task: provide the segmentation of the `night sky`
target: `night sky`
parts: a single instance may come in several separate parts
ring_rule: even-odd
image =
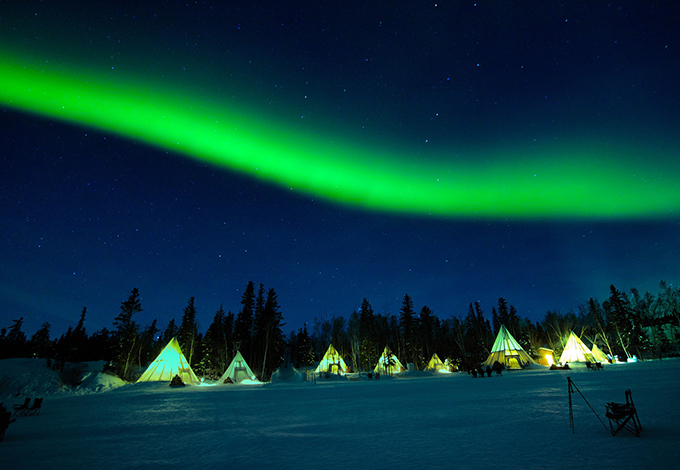
[[[525,317],[540,321],[548,310],[571,311],[590,298],[607,299],[609,286],[657,293],[659,281],[680,283],[680,32],[680,2],[405,2],[397,8],[394,2],[231,2],[85,2],[76,9],[63,2],[13,1],[0,4],[0,328],[23,316],[29,337],[47,320],[55,336],[76,323],[84,306],[88,332],[110,326],[133,287],[140,289],[143,310],[137,319],[144,326],[156,317],[162,329],[173,318],[179,321],[190,297],[195,296],[200,330],[206,330],[220,304],[235,313],[248,280],[276,289],[287,333],[318,317],[349,316],[366,297],[376,312],[398,314],[405,292],[413,298],[417,311],[425,304],[439,317],[464,316],[469,304],[478,300],[488,315],[502,296]]]

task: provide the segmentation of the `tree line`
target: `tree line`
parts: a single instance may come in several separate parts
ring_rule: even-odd
[[[624,292],[611,285],[609,298],[602,302],[592,298],[580,305],[576,312],[547,311],[542,321],[534,322],[519,315],[517,309],[502,297],[487,316],[479,302],[470,303],[465,315],[439,319],[427,305],[417,311],[412,298],[405,293],[398,315],[374,312],[367,298],[348,317],[314,318],[311,334],[306,325],[285,337],[282,330],[285,325],[275,290],[260,284],[257,290],[251,280],[242,295],[240,309],[236,314],[219,307],[205,333],[199,333],[193,296],[188,300],[179,325],[172,318],[162,331],[156,319],[144,327],[135,320],[142,307],[140,293],[135,287],[123,303],[111,329],[104,328],[88,335],[85,325],[87,309],[83,308],[77,323],[58,338],[50,338],[50,324],[46,323],[28,339],[22,330],[23,318],[13,321],[13,325],[0,330],[0,358],[19,357],[36,357],[49,359],[54,366],[62,368],[66,362],[105,360],[110,372],[125,380],[134,381],[171,339],[176,337],[188,361],[199,376],[219,378],[239,350],[257,376],[266,381],[283,362],[286,354],[295,367],[306,367],[321,359],[329,344],[333,345],[355,371],[373,369],[386,345],[404,362],[422,370],[434,353],[455,367],[466,368],[486,360],[501,325],[505,326],[525,350],[536,358],[541,347],[552,349],[559,356],[571,331],[611,356],[648,358],[673,356],[680,354],[680,289],[662,281],[656,295],[634,289]]]

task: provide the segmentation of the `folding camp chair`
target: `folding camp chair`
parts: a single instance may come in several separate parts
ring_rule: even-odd
[[[624,404],[609,402],[606,406],[606,416],[609,420],[611,433],[614,437],[620,430],[625,429],[638,437],[642,429],[632,398],[631,389],[625,390],[626,403]]]
[[[41,406],[43,399],[44,398],[35,398],[34,401],[33,405],[27,409],[25,414],[30,415],[36,415],[40,414]]]
[[[17,404],[13,405],[13,411],[15,416],[18,416],[25,415],[28,409],[31,398],[27,397],[24,402],[24,403],[16,405]]]

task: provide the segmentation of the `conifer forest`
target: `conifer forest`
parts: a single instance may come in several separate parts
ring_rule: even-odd
[[[29,337],[23,330],[23,317],[0,329],[0,358],[25,357],[46,358],[53,368],[63,368],[67,362],[106,361],[108,371],[126,381],[134,381],[172,338],[176,337],[188,361],[198,376],[213,379],[219,378],[239,350],[260,380],[267,381],[287,358],[295,368],[305,368],[320,360],[329,345],[333,345],[354,371],[367,371],[373,368],[386,345],[404,362],[422,370],[434,352],[451,366],[461,370],[484,361],[488,355],[500,326],[504,325],[527,352],[536,358],[540,347],[552,349],[558,358],[572,330],[588,344],[596,344],[605,354],[625,360],[634,356],[642,360],[680,355],[680,288],[661,281],[657,293],[641,292],[634,288],[624,292],[611,285],[609,297],[601,301],[593,298],[583,301],[574,312],[547,311],[542,320],[535,322],[523,317],[514,306],[502,297],[489,309],[478,302],[470,303],[464,313],[441,318],[426,306],[418,306],[416,300],[405,294],[397,313],[374,312],[368,299],[363,299],[356,310],[348,313],[347,317],[313,318],[301,328],[285,334],[284,307],[280,305],[275,289],[249,281],[244,291],[236,313],[219,305],[205,331],[201,328],[192,296],[188,300],[181,317],[156,319],[146,325],[139,324],[135,315],[143,310],[140,293],[135,287],[127,298],[121,302],[118,315],[112,319],[111,327],[89,332],[87,328],[87,307],[83,308],[75,325],[59,336],[52,337],[50,324],[46,323]]]

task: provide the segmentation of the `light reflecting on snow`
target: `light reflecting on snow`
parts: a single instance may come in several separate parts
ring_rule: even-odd
[[[11,425],[0,448],[4,468],[49,468],[53,470],[80,468],[146,468],[175,463],[185,468],[212,466],[313,469],[330,465],[344,468],[498,468],[501,463],[512,468],[672,468],[680,455],[678,446],[680,403],[676,396],[680,386],[680,359],[608,365],[601,372],[575,366],[571,371],[551,371],[544,368],[503,373],[500,377],[473,378],[465,373],[404,375],[375,380],[338,380],[246,386],[201,386],[174,388],[162,383],[126,385],[110,392],[78,396],[47,396],[40,416],[20,418]],[[610,436],[581,397],[573,395],[575,434],[569,428],[567,380],[569,376],[603,420],[606,402],[624,400],[624,391],[630,387],[644,431],[639,439],[631,435]],[[19,403],[21,398],[2,396],[5,404]],[[500,433],[512,439],[489,441]]]

